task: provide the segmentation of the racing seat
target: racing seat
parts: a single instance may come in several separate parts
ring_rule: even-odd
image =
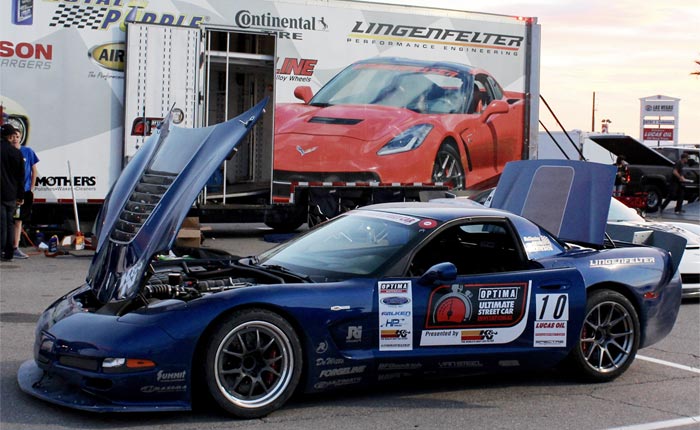
[[[483,107],[483,94],[476,85],[474,85],[473,92],[472,100],[470,104],[469,109],[467,113],[480,113]]]

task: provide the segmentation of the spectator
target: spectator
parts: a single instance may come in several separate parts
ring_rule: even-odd
[[[626,186],[630,180],[630,176],[629,165],[626,161],[624,156],[621,155],[617,157],[615,164],[617,171],[614,184],[615,186],[615,195],[622,196],[625,190]]]
[[[676,202],[674,214],[679,215],[685,212],[682,208],[684,197],[684,188],[683,183],[692,182],[691,180],[687,179],[683,176],[683,167],[688,163],[689,155],[686,151],[681,156],[674,166],[672,174],[670,191],[661,205],[660,211],[661,213],[674,198]]]
[[[20,208],[20,217],[15,219],[14,254],[14,258],[23,259],[28,258],[28,255],[23,252],[19,249],[19,245],[24,226],[30,225],[31,212],[33,203],[33,190],[36,182],[37,174],[37,169],[36,164],[40,161],[36,154],[30,147],[26,146],[26,140],[23,145],[20,145],[22,136],[19,130],[13,135],[12,142],[16,148],[20,149],[23,156],[25,176],[24,185],[24,203]]]
[[[0,193],[1,197],[0,212],[0,261],[12,261],[14,253],[14,222],[13,215],[17,208],[23,204],[24,183],[24,163],[21,151],[13,146],[10,140],[16,133],[16,129],[11,124],[3,124],[0,128]]]

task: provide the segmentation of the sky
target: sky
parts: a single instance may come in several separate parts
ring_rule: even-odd
[[[508,15],[536,17],[541,27],[541,50],[540,91],[567,130],[592,131],[593,95],[595,91],[595,131],[600,131],[602,119],[610,120],[609,129],[610,133],[624,133],[639,140],[640,131],[640,98],[662,95],[680,99],[678,132],[680,144],[700,144],[700,77],[690,74],[700,69],[694,61],[700,61],[700,2],[695,0],[531,0],[526,2],[513,0],[379,0],[383,3],[396,3]],[[540,119],[549,130],[558,130],[557,123],[541,103]]]

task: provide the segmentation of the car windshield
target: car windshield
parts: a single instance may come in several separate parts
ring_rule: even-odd
[[[647,222],[644,218],[637,214],[637,212],[633,209],[628,207],[616,199],[612,197],[607,220],[609,222]]]
[[[379,105],[406,108],[421,113],[464,113],[467,97],[465,89],[471,87],[471,83],[465,83],[466,75],[444,68],[437,68],[396,64],[358,64],[347,68],[322,88],[310,102],[313,106],[325,106],[343,104]]]
[[[258,263],[263,266],[281,266],[294,272],[306,275],[317,281],[327,281],[370,276],[400,258],[406,250],[410,249],[426,233],[418,225],[419,219],[391,213],[359,211],[349,215],[339,217],[318,228],[288,243],[272,249],[259,257]]]

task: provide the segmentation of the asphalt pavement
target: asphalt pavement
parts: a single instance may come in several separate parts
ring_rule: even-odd
[[[692,203],[687,203],[682,206],[683,213],[679,214],[675,214],[675,201],[673,201],[668,205],[664,211],[648,214],[646,214],[648,219],[656,221],[679,221],[696,223],[700,223],[700,199]]]

